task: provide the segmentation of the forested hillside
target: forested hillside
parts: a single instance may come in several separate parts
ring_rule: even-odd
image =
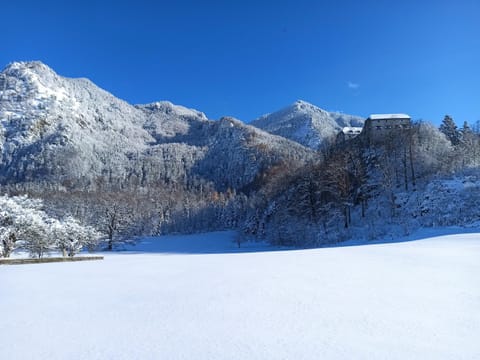
[[[467,226],[480,223],[480,209],[477,205],[480,201],[480,134],[465,123],[460,131],[448,115],[439,130],[428,122],[417,122],[407,131],[393,132],[381,142],[371,144],[360,136],[348,142],[332,146],[323,152],[316,163],[304,166],[294,174],[285,169],[277,173],[261,195],[256,197],[257,202],[251,209],[243,229],[244,236],[265,239],[278,245],[315,246],[356,238],[372,239],[403,236],[420,227],[454,225]]]
[[[71,216],[103,233],[111,249],[118,242],[136,235],[195,232],[224,229],[240,229],[244,240],[265,239],[275,244],[303,246],[314,246],[343,240],[360,234],[366,238],[407,233],[420,226],[468,224],[478,221],[478,207],[473,206],[478,199],[480,154],[479,129],[465,123],[459,131],[452,117],[446,116],[439,130],[428,122],[417,122],[407,131],[392,134],[378,143],[371,143],[361,136],[341,144],[334,143],[335,134],[344,126],[361,126],[364,120],[355,116],[328,112],[302,101],[253,122],[263,130],[230,117],[210,121],[204,113],[165,101],[141,105],[132,105],[99,88],[89,80],[64,78],[40,62],[20,62],[8,65],[0,74],[0,184],[2,193],[12,196],[25,195],[42,200],[42,209],[56,220]]]
[[[0,74],[0,183],[2,191],[14,195],[26,194],[43,199],[47,210],[59,216],[70,214],[108,234],[109,238],[148,233],[201,231],[236,226],[242,214],[246,195],[258,189],[262,184],[264,174],[271,168],[284,163],[304,164],[315,157],[315,152],[295,142],[268,133],[228,117],[215,121],[210,120],[201,112],[166,102],[132,106],[101,89],[87,79],[73,79],[62,77],[41,62],[21,62],[8,65]]]

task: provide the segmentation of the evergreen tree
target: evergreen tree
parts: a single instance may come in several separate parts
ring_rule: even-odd
[[[472,129],[466,121],[465,121],[461,130],[461,139],[460,148],[462,156],[462,165],[465,166],[474,165],[472,166],[477,166],[479,162],[480,148],[480,137]]]
[[[443,120],[441,125],[440,125],[439,129],[450,141],[454,146],[458,145],[460,143],[461,135],[461,134],[456,125],[453,119],[453,118],[448,115],[446,115]]]
[[[477,120],[476,122],[471,125],[473,125],[472,128],[472,132],[477,135],[480,135],[480,120]]]
[[[461,139],[462,143],[466,143],[467,142],[475,136],[473,131],[467,122],[468,121],[465,121],[461,130],[460,131],[461,135]]]

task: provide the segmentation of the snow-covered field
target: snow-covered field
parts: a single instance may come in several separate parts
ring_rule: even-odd
[[[290,251],[273,251],[260,245],[238,251],[232,241],[233,233],[216,233],[195,236],[148,239],[133,252],[107,254],[104,261],[13,266],[0,266],[0,359],[7,359],[275,359],[480,359],[480,233],[437,236],[408,242]]]

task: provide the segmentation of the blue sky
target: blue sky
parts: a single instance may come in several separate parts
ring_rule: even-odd
[[[61,75],[72,77],[87,77],[115,95],[132,103],[145,103],[161,100],[167,100],[203,111],[211,118],[231,115],[247,122],[263,114],[277,110],[301,98],[325,109],[366,116],[371,113],[407,112],[415,119],[430,120],[438,124],[446,113],[452,115],[458,124],[480,120],[480,0],[435,1],[340,1],[208,1],[32,1],[26,0],[2,2],[2,36],[0,56],[0,67],[17,60],[42,60]]]

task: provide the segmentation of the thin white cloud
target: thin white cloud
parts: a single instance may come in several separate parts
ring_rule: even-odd
[[[348,88],[351,89],[358,89],[360,85],[358,83],[354,83],[350,81],[348,81],[347,84]]]

